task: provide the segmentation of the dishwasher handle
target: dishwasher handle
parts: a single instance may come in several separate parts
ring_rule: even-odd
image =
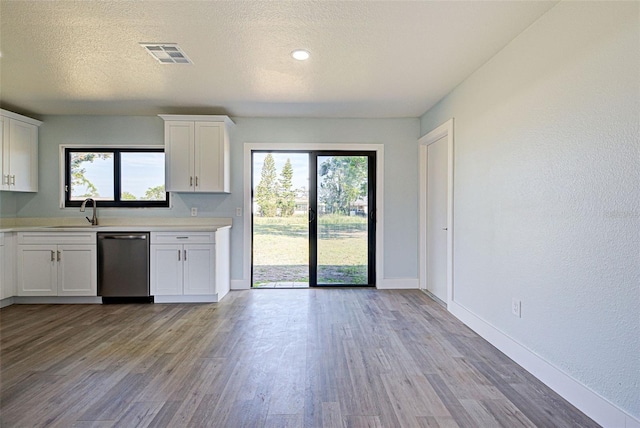
[[[117,239],[136,240],[146,240],[148,236],[144,235],[101,235],[97,237],[99,238],[97,239]]]

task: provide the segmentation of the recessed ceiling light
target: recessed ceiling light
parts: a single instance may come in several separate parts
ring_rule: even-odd
[[[142,43],[141,41],[140,45],[145,48],[147,52],[159,62],[163,64],[191,64],[194,62],[191,61],[177,44],[167,43]]]
[[[292,50],[291,55],[294,59],[302,61],[306,60],[310,57],[310,53],[306,50],[302,49],[297,49],[293,51]]]

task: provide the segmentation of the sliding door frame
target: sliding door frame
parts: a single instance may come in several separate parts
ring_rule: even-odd
[[[252,151],[328,152],[332,151],[339,152],[376,152],[375,178],[376,182],[375,191],[375,204],[376,208],[375,217],[375,283],[377,288],[383,288],[384,266],[384,144],[351,144],[317,143],[292,144],[288,143],[244,143],[243,164],[244,192],[243,211],[242,264],[243,280],[232,280],[232,289],[251,289],[251,282],[252,232],[251,228],[252,222],[252,155]]]
[[[314,211],[314,219],[309,221],[310,225],[309,234],[309,275],[309,286],[314,287],[368,287],[376,285],[376,212],[376,159],[377,155],[375,151],[359,150],[320,150],[309,152],[309,169],[310,173],[309,190],[309,208]],[[318,202],[318,167],[317,162],[319,156],[354,156],[367,158],[367,187],[368,206],[367,219],[367,284],[338,283],[334,284],[319,284],[317,280],[318,266],[318,221],[319,217]]]

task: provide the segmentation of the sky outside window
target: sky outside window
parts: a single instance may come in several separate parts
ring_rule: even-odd
[[[71,200],[83,200],[89,196],[97,200],[114,200],[114,184],[113,180],[114,172],[114,162],[113,153],[89,152],[73,152],[71,155]]]
[[[122,152],[120,156],[121,164],[121,200],[166,200],[164,168],[165,161],[165,157],[164,153],[158,152]]]

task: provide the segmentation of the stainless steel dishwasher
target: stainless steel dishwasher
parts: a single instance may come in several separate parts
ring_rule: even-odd
[[[97,236],[98,248],[98,295],[102,297],[103,303],[153,303],[153,298],[150,294],[150,267],[149,256],[150,252],[148,232],[98,232]]]

